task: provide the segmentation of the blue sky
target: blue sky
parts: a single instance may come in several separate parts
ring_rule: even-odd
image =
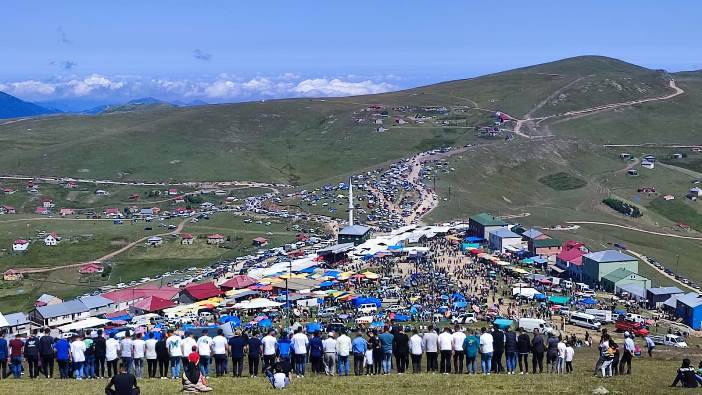
[[[663,68],[673,71],[702,68],[702,30],[697,20],[702,13],[702,2],[677,1],[674,8],[655,1],[512,1],[490,2],[449,1],[266,1],[167,1],[73,2],[7,0],[3,2],[0,44],[0,89],[30,100],[72,99],[116,100],[150,95],[169,99],[204,99],[211,102],[246,100],[255,98],[370,93],[477,75],[584,54],[607,55],[652,68]]]

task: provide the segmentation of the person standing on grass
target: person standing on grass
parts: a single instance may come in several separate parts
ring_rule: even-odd
[[[44,333],[39,339],[39,344],[38,344],[40,360],[41,360],[41,369],[46,379],[47,378],[52,378],[54,369],[54,351],[53,347],[54,339],[50,334],[50,329],[45,327]]]
[[[547,336],[547,348],[546,353],[547,367],[547,371],[551,373],[556,373],[556,365],[558,358],[558,347],[559,339],[551,331]]]
[[[226,364],[227,366],[228,345],[228,341],[223,334],[224,333],[222,329],[218,329],[217,334],[212,340],[213,345],[212,349],[214,357],[216,377],[221,377],[227,373]],[[243,370],[243,352],[241,358],[241,364]],[[238,333],[241,338],[241,333],[242,332],[238,331],[234,334],[236,335]],[[241,375],[241,369],[239,372],[239,378]]]
[[[322,362],[323,352],[323,345],[320,331],[316,330],[313,336],[310,340],[309,346],[310,352],[309,351],[311,367],[314,374],[322,374],[324,371]]]
[[[453,342],[453,338],[451,333],[451,329],[447,326],[443,331],[438,337],[438,346],[441,357],[440,364],[440,373],[447,375],[451,373],[451,360],[453,347],[452,342]]]
[[[453,358],[454,374],[463,374],[463,368],[465,352],[463,348],[463,344],[466,337],[465,333],[463,331],[459,325],[455,325],[453,334],[452,335],[452,344]]]
[[[352,350],[354,365],[354,375],[359,376],[363,375],[363,370],[365,355],[367,348],[367,342],[364,338],[362,332],[356,330],[356,335],[352,342]]]
[[[413,335],[411,336],[409,341],[411,358],[412,364],[412,370],[414,374],[421,373],[421,360],[423,352],[423,341],[416,328],[412,330]]]
[[[560,335],[558,338],[559,341],[557,345],[557,354],[556,369],[556,373],[560,374],[564,374],[566,355],[566,350],[567,346]]]
[[[517,334],[508,327],[505,331],[505,344],[506,364],[507,374],[515,374],[517,362],[518,347],[517,342]]]
[[[423,340],[423,349],[427,355],[427,372],[435,373],[438,369],[438,335],[434,329],[433,325],[430,325],[426,333],[424,333]]]
[[[199,366],[202,376],[203,374],[207,380],[209,377],[209,368],[212,350],[212,338],[208,334],[208,330],[203,330],[201,335],[198,339],[196,343],[198,351],[200,358],[199,362]]]
[[[477,374],[476,360],[479,349],[480,340],[478,336],[477,337],[477,332],[473,332],[473,333],[467,336],[464,340],[463,348],[465,353],[466,359],[466,370],[467,374]]]
[[[197,343],[194,338],[194,334],[190,332],[185,332],[185,336],[182,340],[181,345],[181,350],[182,354],[181,359],[181,366],[185,367],[188,363],[188,357],[192,351],[193,347],[197,347]]]
[[[538,366],[539,373],[543,373],[543,361],[544,355],[546,348],[543,338],[540,333],[538,329],[534,329],[534,335],[531,342],[532,358],[532,371],[535,375]]]
[[[268,369],[275,361],[276,354],[278,350],[278,341],[275,337],[275,330],[270,330],[267,335],[263,337],[261,341],[263,346],[263,370]]]
[[[168,349],[167,340],[166,336],[162,336],[158,340],[155,347],[157,357],[159,372],[159,377],[162,379],[167,379],[169,374],[169,363],[170,357]]]
[[[574,356],[574,352],[573,343],[569,342],[566,345],[565,355],[565,359],[566,373],[571,373],[573,372],[573,368],[572,363]]]
[[[232,338],[229,338],[228,345],[231,352],[232,366],[232,373],[233,377],[241,377],[243,372],[243,366],[245,351],[248,341],[241,333],[241,332],[237,330]],[[221,371],[217,373],[221,375],[226,374],[222,363],[220,367]],[[226,352],[226,347],[224,351]]]
[[[248,343],[245,349],[248,353],[249,374],[253,377],[257,377],[259,369],[259,362],[264,348],[260,339],[257,332],[253,332],[251,336],[248,339]]]
[[[304,332],[302,326],[301,326],[296,329],[294,334],[291,339],[291,350],[293,354],[295,374],[300,378],[304,378],[306,364],[307,354],[309,350],[309,338]]]
[[[154,333],[148,333],[148,338],[145,342],[145,356],[147,364],[147,370],[148,378],[152,379],[156,377],[157,369],[157,365],[158,355],[156,351],[157,340],[154,337]]]
[[[611,377],[613,370],[613,361],[614,361],[618,346],[614,340],[610,339],[608,341],[608,348],[604,351],[603,356],[604,360],[600,368],[601,370],[602,377]]]
[[[5,338],[6,334],[5,329],[0,332],[0,380],[7,378],[8,372],[7,367],[9,359],[10,361],[9,344]]]
[[[648,354],[650,358],[652,358],[653,350],[655,349],[656,345],[652,338],[650,334],[645,337],[645,338],[647,349]]]
[[[610,338],[607,332],[607,329],[602,329],[602,333],[598,347],[599,349],[599,357],[596,363],[594,373],[595,377],[600,371],[600,369],[605,360],[605,354],[609,346],[609,342]]]
[[[95,364],[94,345],[94,341],[90,336],[86,336],[83,340],[86,348],[85,353],[84,373],[84,377],[88,379],[95,379]]]
[[[481,373],[483,374],[490,375],[491,369],[491,361],[494,349],[493,346],[493,338],[492,334],[487,331],[484,326],[481,330],[481,334],[479,342],[480,347],[481,359]]]
[[[520,374],[528,374],[529,370],[528,359],[529,352],[531,348],[531,341],[525,329],[521,327],[520,333],[517,339],[518,359]]]
[[[180,376],[180,371],[182,356],[182,346],[181,348],[182,339],[171,330],[168,330],[167,346],[170,360],[171,378],[174,379],[178,379]]]
[[[383,332],[378,336],[380,341],[383,353],[382,361],[382,365],[383,375],[389,374],[391,370],[392,360],[392,356],[394,337],[390,332],[389,326],[385,326]]]
[[[351,340],[346,334],[346,330],[342,328],[341,334],[336,340],[337,357],[338,369],[340,376],[348,376],[350,368],[349,357],[351,352],[352,344]]]
[[[94,340],[95,352],[95,372],[97,377],[101,378],[105,378],[106,352],[106,340],[103,334],[103,329],[97,330],[97,335]]]
[[[625,335],[624,348],[621,360],[619,367],[619,374],[623,376],[625,367],[626,365],[626,375],[631,374],[631,370],[632,360],[634,356],[635,348],[635,343],[633,339],[634,336],[626,332]]]
[[[63,338],[59,338],[53,345],[59,370],[59,374],[61,379],[69,379],[70,377],[69,373],[70,353],[70,344],[67,340]]]
[[[21,336],[19,333],[9,342],[10,358],[10,368],[14,378],[17,379],[21,378],[24,346],[26,344],[21,340]]]
[[[72,359],[75,379],[82,380],[83,376],[83,369],[85,361],[85,353],[86,349],[85,344],[83,340],[80,336],[73,336],[70,349]]]
[[[372,349],[373,374],[378,375],[382,374],[382,369],[383,351],[381,342],[378,335],[377,330],[374,329],[370,332],[369,337],[369,348]]]
[[[124,338],[120,342],[121,360],[122,364],[127,367],[127,372],[131,373],[133,366],[133,354],[134,350],[132,337],[129,331],[127,331]]]
[[[323,360],[324,365],[325,375],[330,376],[334,376],[336,368],[337,360],[336,362],[337,351],[337,347],[334,333],[330,331],[322,342],[324,355]]]
[[[393,352],[395,356],[397,373],[401,374],[405,373],[407,368],[409,364],[409,339],[408,335],[404,331],[404,329],[401,325],[396,331],[393,337]]]
[[[115,338],[113,333],[110,338],[106,340],[106,354],[105,354],[107,365],[108,376],[111,377],[118,373],[118,363],[120,351],[120,345],[119,341]]]
[[[502,357],[504,353],[504,333],[501,329],[496,326],[495,325],[492,331],[493,341],[493,355],[491,359],[491,367],[492,371],[499,374],[503,372],[504,368],[502,362]]]
[[[39,375],[39,358],[40,360],[39,351],[39,340],[37,336],[37,330],[33,330],[30,336],[25,340],[24,354],[28,364],[29,372],[29,379],[36,379]]]

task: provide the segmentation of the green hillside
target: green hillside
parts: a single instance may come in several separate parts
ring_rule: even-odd
[[[155,108],[93,116],[64,116],[0,125],[0,143],[4,147],[0,165],[3,173],[12,173],[118,179],[178,180],[225,180],[240,179],[305,184],[356,171],[423,150],[477,141],[473,127],[486,124],[494,109],[519,117],[531,111],[539,113],[557,112],[653,95],[666,90],[666,81],[659,72],[605,57],[579,57],[470,79],[454,81],[386,94],[330,99],[297,99],[185,108]],[[365,111],[370,103],[382,106],[385,133],[377,133],[372,111]],[[396,125],[394,120],[400,117],[407,118],[418,114],[434,117],[429,121]],[[550,96],[564,88],[568,98],[552,105],[547,102]],[[627,89],[601,89],[614,80]],[[446,107],[449,111],[440,113],[432,112],[427,106]]]

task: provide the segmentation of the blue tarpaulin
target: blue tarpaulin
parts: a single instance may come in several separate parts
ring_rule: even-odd
[[[379,321],[375,321],[370,324],[370,327],[377,328],[382,328],[384,325],[384,323]]]
[[[470,236],[468,238],[467,236],[464,240],[470,243],[477,243],[485,241],[485,239],[480,237]]]
[[[313,333],[316,331],[321,331],[322,329],[322,327],[320,323],[312,322],[314,323],[307,323],[306,325],[306,329],[307,333]]]
[[[545,300],[547,299],[545,295],[540,293],[538,293],[534,295],[534,299],[539,300]]]
[[[272,320],[270,319],[264,319],[258,322],[258,326],[262,328],[267,328],[272,327]]]
[[[493,321],[494,325],[503,330],[512,326],[513,322],[512,320],[502,318],[498,318]]]
[[[401,250],[403,247],[402,243],[398,243],[398,244],[391,246],[388,247],[388,250]]]
[[[543,264],[547,263],[547,259],[542,257],[533,257],[532,259],[534,263],[539,264]]]
[[[336,283],[332,281],[325,281],[319,284],[320,287],[330,287],[334,285]]]
[[[357,307],[363,304],[368,304],[372,303],[376,305],[376,307],[380,308],[382,304],[381,300],[377,298],[371,297],[358,297],[354,299],[353,298],[352,303],[354,307]]]
[[[410,316],[401,314],[396,314],[394,318],[395,321],[398,322],[407,322],[410,320]]]
[[[304,273],[309,274],[314,273],[317,267],[316,266],[312,266],[298,271],[298,273]]]
[[[579,303],[587,305],[594,305],[597,303],[596,300],[595,300],[590,297],[583,299],[579,301]]]
[[[466,300],[465,296],[457,292],[452,295],[452,298],[457,301],[464,301]]]
[[[231,323],[232,327],[237,327],[241,325],[241,321],[239,317],[233,316],[225,315],[221,317],[220,318],[220,322],[223,323]]]
[[[335,270],[327,270],[324,274],[324,276],[332,277],[333,278],[338,278],[341,273],[341,271]]]
[[[456,309],[460,309],[465,308],[468,306],[468,303],[464,301],[458,301],[453,303],[453,307]]]

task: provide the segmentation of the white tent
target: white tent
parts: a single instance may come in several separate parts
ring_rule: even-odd
[[[535,295],[540,294],[540,292],[533,288],[513,288],[512,291],[512,295],[515,296],[521,295],[520,296],[530,299],[534,299]]]
[[[234,309],[254,309],[265,308],[278,307],[282,305],[282,303],[275,302],[265,298],[256,298],[238,303],[234,305]]]
[[[3,315],[4,314],[0,313],[0,328],[6,327],[10,326],[9,322],[7,320]]]
[[[87,319],[79,321],[74,322],[70,324],[64,325],[57,328],[60,332],[66,332],[102,326],[110,322],[111,321],[107,319],[103,319],[92,317]]]

